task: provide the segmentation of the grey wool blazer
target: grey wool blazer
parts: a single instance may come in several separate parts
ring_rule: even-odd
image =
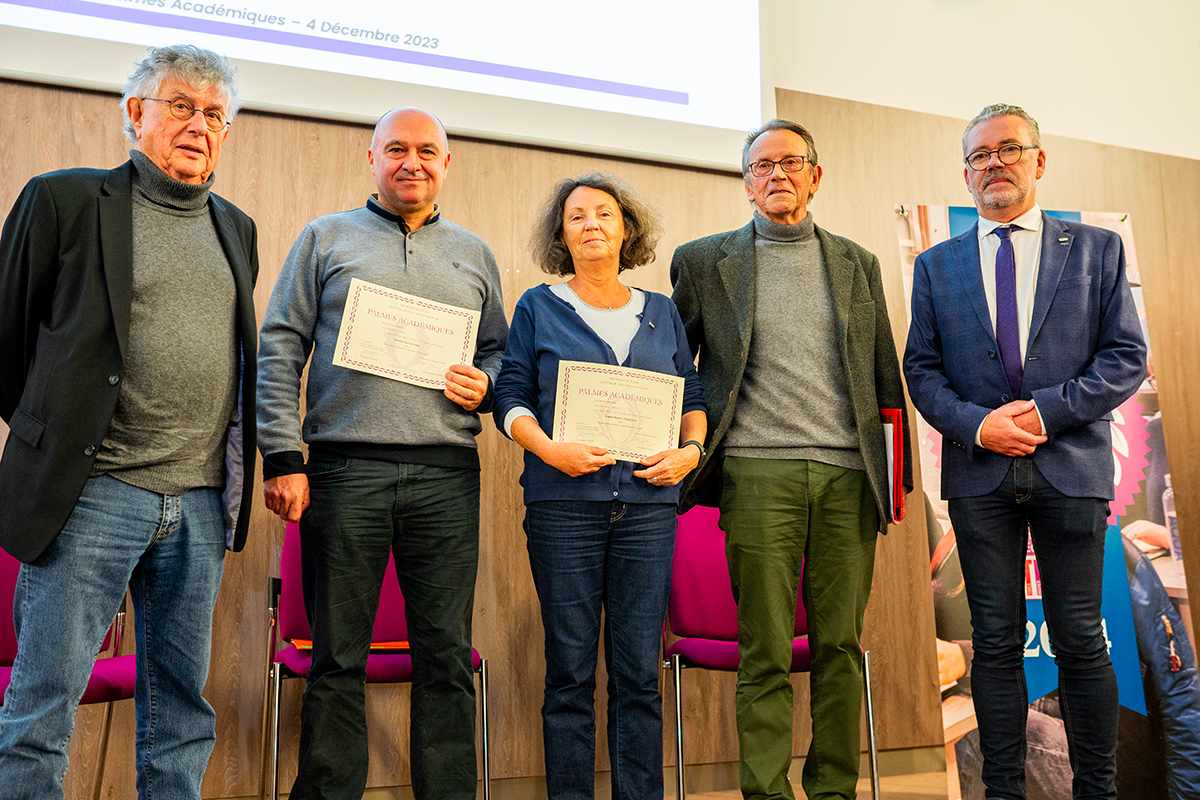
[[[708,409],[708,453],[683,484],[679,509],[682,513],[695,504],[716,505],[720,495],[723,439],[732,422],[754,328],[756,270],[753,221],[742,228],[702,238],[677,247],[670,269],[674,300],[680,313],[693,356],[699,353],[699,370]],[[898,409],[903,424],[902,479],[905,494],[913,487],[907,415],[900,369],[887,311],[877,257],[854,242],[815,227],[833,297],[837,341],[848,382],[862,456],[880,514],[882,532],[894,517],[888,477],[890,468],[879,409]]]

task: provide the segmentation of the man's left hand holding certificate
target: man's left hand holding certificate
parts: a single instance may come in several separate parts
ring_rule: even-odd
[[[332,364],[419,386],[442,390],[448,387],[447,370],[453,365],[471,365],[481,312],[438,303],[357,279],[352,278]]]

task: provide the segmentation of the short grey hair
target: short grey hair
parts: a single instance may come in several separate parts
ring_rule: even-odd
[[[617,177],[596,172],[590,172],[577,176],[563,179],[557,183],[551,195],[541,208],[535,221],[529,248],[535,261],[544,272],[559,276],[574,275],[575,269],[571,255],[563,239],[563,219],[565,204],[571,193],[582,186],[605,192],[614,198],[622,214],[626,237],[620,252],[619,272],[653,262],[655,258],[655,249],[662,234],[662,226],[659,213],[625,182]]]
[[[168,77],[174,77],[200,91],[205,91],[215,86],[226,99],[225,117],[231,123],[241,106],[236,87],[237,71],[223,55],[193,45],[179,44],[158,48],[149,48],[147,56],[135,65],[135,69],[128,77],[122,92],[121,106],[124,119],[123,130],[129,140],[137,145],[137,136],[127,110],[127,102],[132,97],[145,97],[157,95],[160,86]]]
[[[814,139],[810,132],[800,124],[787,120],[775,118],[750,132],[745,141],[742,154],[742,169],[743,177],[749,177],[749,152],[755,141],[764,134],[776,130],[784,130],[793,132],[803,139],[807,148],[807,159],[810,171],[818,165],[818,158]]]
[[[1039,126],[1035,119],[1020,107],[1014,105],[998,103],[987,106],[975,117],[968,123],[962,137],[962,144],[964,160],[967,155],[967,141],[970,133],[978,124],[997,117],[1014,116],[1023,120],[1030,135],[1032,145],[1040,149],[1041,145]]]

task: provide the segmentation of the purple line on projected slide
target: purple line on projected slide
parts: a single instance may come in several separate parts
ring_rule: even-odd
[[[47,0],[6,0],[7,4],[67,13],[83,16],[192,31],[303,48],[496,77],[684,105],[689,103],[688,93],[480,61],[407,50],[398,50],[375,45],[326,39],[320,37],[252,27],[194,17],[184,18],[176,15],[139,9],[110,6],[78,0],[51,2]]]

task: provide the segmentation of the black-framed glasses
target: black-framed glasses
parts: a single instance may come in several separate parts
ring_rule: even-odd
[[[206,125],[210,131],[219,132],[227,127],[230,123],[221,110],[216,108],[202,109],[197,109],[195,105],[187,99],[182,97],[171,100],[143,96],[142,100],[147,100],[166,103],[171,116],[180,121],[190,121],[196,112],[200,110]]]
[[[976,151],[967,156],[965,160],[966,164],[974,170],[979,171],[985,170],[990,163],[993,154],[997,155],[1001,165],[1011,165],[1016,163],[1022,158],[1024,150],[1037,150],[1041,148],[1034,146],[1023,146],[1016,144],[1007,144],[995,150],[987,151]]]
[[[755,177],[762,178],[774,174],[775,166],[779,165],[785,173],[795,173],[801,171],[808,160],[807,156],[789,156],[777,161],[763,159],[752,163],[748,167],[749,173]]]

